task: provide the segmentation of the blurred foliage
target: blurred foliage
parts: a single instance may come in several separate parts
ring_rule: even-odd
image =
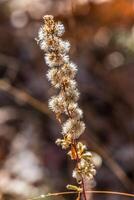
[[[65,154],[53,143],[60,132],[59,126],[55,120],[53,114],[48,111],[47,106],[47,100],[54,93],[46,79],[47,66],[44,62],[43,55],[36,43],[34,39],[36,36],[42,20],[42,16],[46,14],[52,14],[64,23],[66,28],[65,38],[71,41],[72,48],[70,54],[74,62],[78,63],[79,69],[77,78],[81,95],[80,102],[81,106],[84,111],[84,115],[87,126],[86,132],[83,137],[83,140],[92,150],[98,153],[94,156],[99,167],[96,179],[96,183],[91,184],[100,190],[105,189],[133,192],[134,184],[134,81],[133,77],[134,71],[134,59],[133,55],[134,49],[134,30],[133,26],[134,20],[134,0],[128,0],[37,0],[1,0],[0,4],[0,107],[0,191],[2,200],[22,199],[53,191],[62,191],[67,183],[72,183],[71,173],[73,166],[69,159],[65,159]],[[103,199],[112,200],[113,196],[103,196],[93,195],[89,199]],[[128,199],[118,196],[113,199],[119,200]]]

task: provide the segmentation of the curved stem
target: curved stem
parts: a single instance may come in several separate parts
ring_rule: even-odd
[[[125,196],[130,198],[134,198],[134,194],[122,192],[114,191],[106,191],[100,190],[102,191],[96,190],[92,191],[94,190],[90,191],[85,191],[85,193],[94,194],[103,194],[116,195]],[[41,196],[30,199],[28,200],[32,200],[45,199],[47,197],[53,196],[66,195],[73,194],[77,194],[78,192],[73,191],[70,191],[66,192],[61,192],[53,193],[49,193],[46,195],[41,195]]]

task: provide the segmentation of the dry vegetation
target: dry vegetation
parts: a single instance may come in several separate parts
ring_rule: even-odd
[[[67,29],[64,38],[70,40],[72,46],[71,53],[71,58],[79,67],[79,72],[77,76],[79,90],[81,91],[80,106],[84,112],[84,120],[87,126],[86,133],[82,135],[82,140],[95,152],[96,164],[98,166],[96,178],[92,185],[96,189],[102,190],[107,189],[133,193],[134,183],[134,83],[133,75],[134,73],[134,61],[133,57],[134,47],[134,30],[133,26],[134,18],[134,2],[131,0],[110,0],[99,4],[99,0],[94,1],[41,0],[6,0],[0,2],[0,106],[0,162],[1,166],[0,171],[0,191],[2,200],[8,200],[23,199],[30,196],[34,196],[52,191],[63,191],[67,183],[72,182],[71,172],[74,167],[73,163],[71,164],[69,159],[65,158],[65,153],[56,146],[54,142],[59,135],[60,129],[53,116],[48,110],[47,103],[48,98],[54,94],[54,90],[50,86],[45,76],[47,71],[47,67],[44,63],[43,55],[34,40],[41,24],[42,16],[46,14],[53,14],[57,19],[62,21]],[[109,200],[113,199],[118,200],[125,200],[130,198],[125,197],[106,195],[90,195],[90,199]],[[56,198],[59,199],[71,198],[66,196]]]

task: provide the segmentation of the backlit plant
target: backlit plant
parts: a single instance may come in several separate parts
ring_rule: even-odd
[[[62,128],[61,133],[61,138],[56,139],[56,144],[60,146],[66,150],[71,159],[76,161],[75,167],[72,173],[72,177],[76,179],[78,186],[72,185],[67,185],[67,188],[71,190],[75,190],[79,193],[77,199],[80,199],[80,194],[83,193],[83,199],[86,200],[85,186],[84,186],[86,178],[87,179],[91,180],[95,174],[95,170],[94,166],[91,152],[87,150],[86,145],[79,141],[79,138],[83,133],[85,129],[85,125],[82,120],[83,116],[83,111],[78,107],[79,92],[77,88],[77,83],[75,79],[74,79],[77,71],[77,67],[74,63],[70,61],[68,54],[70,47],[70,43],[67,41],[62,41],[61,37],[65,31],[62,23],[54,21],[54,17],[50,15],[46,15],[44,18],[44,24],[39,30],[37,42],[39,43],[40,47],[45,53],[45,60],[49,68],[47,75],[48,80],[50,81],[53,87],[59,91],[58,95],[51,97],[49,101],[49,107],[55,114],[57,119],[60,123]],[[67,120],[65,122],[63,115],[66,115]]]

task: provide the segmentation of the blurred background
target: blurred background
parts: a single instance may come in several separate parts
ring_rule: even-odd
[[[87,126],[85,134],[82,137],[83,142],[87,144],[90,150],[94,152],[94,160],[96,164],[97,172],[95,180],[90,187],[94,189],[103,190],[108,190],[128,192],[134,192],[134,77],[134,0],[25,0],[0,0],[0,200],[19,200],[37,196],[48,192],[63,191],[67,183],[75,183],[71,175],[74,164],[66,157],[66,153],[58,147],[54,143],[60,132],[60,127],[55,119],[54,114],[49,111],[47,107],[47,100],[56,92],[50,86],[45,75],[48,68],[44,62],[43,53],[37,45],[34,38],[37,37],[39,27],[43,22],[42,17],[46,14],[53,14],[56,18],[64,23],[66,30],[64,38],[69,40],[72,46],[70,56],[79,67],[77,78],[79,89],[81,93],[81,97],[79,103],[84,112],[84,120]],[[125,197],[108,195],[93,195],[88,198],[91,200],[125,200],[130,198]],[[56,198],[59,199],[74,199],[74,197],[66,196]]]

